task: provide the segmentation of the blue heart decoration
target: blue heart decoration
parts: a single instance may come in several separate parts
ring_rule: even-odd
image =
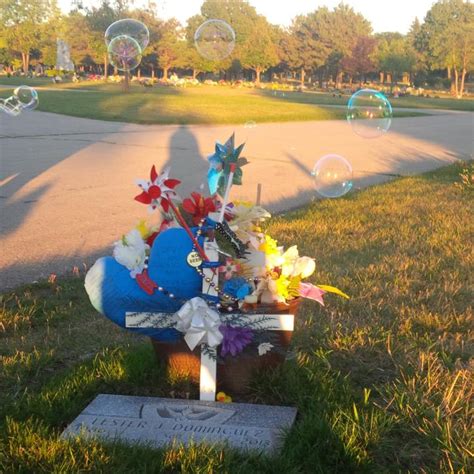
[[[123,328],[125,328],[125,312],[176,312],[182,304],[170,298],[157,290],[153,295],[149,295],[140,288],[135,279],[131,278],[129,270],[111,257],[103,257],[98,259],[88,272],[85,279],[85,287],[91,302],[95,309]],[[187,256],[194,248],[191,240],[183,228],[171,228],[158,235],[153,244],[148,263],[148,273],[151,279],[158,285],[182,299],[188,299],[200,295],[202,288],[202,279],[195,269],[188,265]],[[126,328],[132,331],[163,341],[177,340],[181,333],[173,329],[133,328]]]

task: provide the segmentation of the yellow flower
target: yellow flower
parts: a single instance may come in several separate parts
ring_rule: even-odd
[[[244,201],[236,200],[234,201],[233,202],[234,206],[241,206],[249,208],[253,207],[255,205],[250,201]]]
[[[145,220],[143,219],[141,220],[140,220],[136,227],[136,228],[140,233],[141,237],[145,240],[152,234],[152,229],[148,227]]]
[[[276,291],[278,295],[279,296],[285,299],[285,300],[289,298],[288,288],[290,284],[290,282],[287,277],[282,274],[276,281]]]

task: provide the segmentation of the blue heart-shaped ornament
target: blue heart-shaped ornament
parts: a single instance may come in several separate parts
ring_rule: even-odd
[[[125,328],[125,312],[176,312],[182,304],[160,292],[156,290],[153,295],[149,295],[141,289],[135,279],[131,278],[129,270],[111,257],[104,257],[97,260],[86,275],[85,282],[85,287],[93,306],[101,313],[120,326]],[[148,264],[148,275],[157,285],[162,287],[180,299],[188,299],[200,295],[202,288],[202,279],[195,269],[187,263],[187,256],[194,248],[191,240],[183,228],[171,228],[159,234],[153,243]],[[175,329],[160,329],[147,328],[132,330],[160,340],[176,340],[180,334]]]

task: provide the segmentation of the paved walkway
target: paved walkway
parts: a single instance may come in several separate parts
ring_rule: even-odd
[[[237,142],[246,141],[245,155],[251,162],[244,170],[244,186],[233,188],[232,198],[255,199],[257,184],[263,183],[263,203],[274,211],[286,210],[308,202],[314,197],[310,173],[316,160],[327,153],[338,153],[350,160],[354,169],[357,188],[387,180],[395,176],[423,172],[462,159],[473,158],[473,113],[445,112],[423,117],[394,119],[390,133],[379,139],[368,140],[355,135],[345,121],[308,122],[280,124],[262,124],[253,129],[246,129],[242,126],[149,126],[88,120],[35,111],[15,118],[0,115],[0,234],[0,290],[56,273],[70,272],[73,266],[90,265],[97,256],[110,254],[112,243],[135,225],[138,220],[147,216],[145,207],[132,199],[138,192],[133,179],[147,177],[153,163],[159,168],[172,165],[172,176],[182,180],[181,193],[185,194],[203,184],[208,166],[205,157],[213,150],[215,140],[223,141],[235,130]]]

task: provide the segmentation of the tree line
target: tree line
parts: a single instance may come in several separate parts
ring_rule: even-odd
[[[101,0],[96,6],[84,7],[79,0],[75,0],[74,8],[69,14],[62,14],[55,0],[0,0],[0,62],[8,68],[21,68],[26,73],[33,64],[54,66],[56,59],[56,39],[60,38],[70,45],[71,58],[78,69],[89,71],[97,71],[106,76],[111,71],[103,36],[107,26],[120,18],[134,18],[146,23],[150,32],[150,43],[144,52],[141,69],[154,77],[159,73],[166,80],[171,70],[182,70],[196,78],[199,74],[213,73],[230,80],[249,76],[259,84],[263,75],[287,77],[291,75],[299,80],[302,86],[309,81],[334,81],[337,88],[345,81],[352,82],[378,79],[382,82],[393,83],[402,79],[422,84],[428,79],[441,78],[448,82],[453,94],[461,98],[465,88],[466,76],[474,67],[474,5],[462,0],[440,0],[431,7],[422,22],[416,19],[407,35],[391,32],[374,34],[370,22],[343,2],[333,9],[321,7],[310,13],[295,17],[288,29],[271,23],[245,0],[204,0],[199,14],[189,18],[186,25],[182,25],[175,19],[163,20],[156,15],[156,5],[150,2],[145,8],[133,8],[129,0]],[[209,18],[222,19],[231,25],[236,35],[236,45],[232,54],[224,60],[216,62],[201,57],[194,46],[194,34],[199,25]]]

